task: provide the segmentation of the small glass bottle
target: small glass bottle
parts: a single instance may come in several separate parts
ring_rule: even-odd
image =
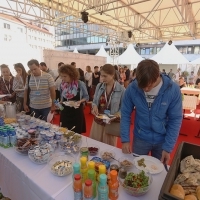
[[[87,164],[87,158],[85,157],[81,157],[80,160],[81,166],[80,168],[82,179],[83,184],[87,178],[87,169],[88,171]]]
[[[117,179],[117,172],[116,170],[112,170],[110,173],[109,189],[109,199],[112,200],[117,200],[118,198],[118,193],[119,183]]]
[[[107,176],[105,174],[101,174],[99,178],[98,193],[98,200],[108,200],[108,189],[107,180]]]
[[[88,179],[92,180],[93,195],[93,199],[95,199],[96,195],[97,186],[96,179],[96,174],[94,170],[95,169],[89,169],[88,172]]]
[[[75,174],[74,179],[73,185],[74,193],[74,200],[81,200],[83,199],[82,184],[81,178],[80,174]]]
[[[73,180],[75,175],[76,174],[80,174],[81,176],[80,168],[80,164],[78,163],[74,163],[73,166]]]
[[[86,200],[93,200],[93,191],[92,184],[92,180],[88,179],[85,181],[84,190],[83,199]]]
[[[105,165],[99,165],[99,170],[97,180],[99,183],[99,178],[101,174],[106,174],[106,169]]]
[[[125,168],[121,167],[119,171],[119,176],[121,179],[125,179],[127,175],[127,170]]]

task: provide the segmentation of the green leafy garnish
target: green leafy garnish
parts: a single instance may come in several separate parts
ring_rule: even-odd
[[[149,178],[150,177],[146,176],[144,171],[142,170],[139,174],[135,174],[132,172],[128,173],[124,181],[124,184],[127,186],[135,188],[141,188],[146,187],[150,184],[148,184]]]

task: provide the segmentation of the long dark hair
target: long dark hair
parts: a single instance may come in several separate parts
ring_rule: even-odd
[[[114,79],[117,80],[118,80],[118,78],[116,72],[116,71],[113,65],[109,64],[104,64],[106,65],[102,66],[101,71],[103,71],[107,74],[112,75],[114,75]]]
[[[16,71],[16,68],[20,68],[22,71],[22,75],[23,83],[25,86],[27,75],[28,75],[22,63],[17,63],[13,65],[15,66],[14,67]]]

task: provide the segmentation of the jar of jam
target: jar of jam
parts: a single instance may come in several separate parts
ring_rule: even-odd
[[[121,167],[119,170],[119,176],[121,179],[125,179],[127,175],[127,170],[125,168]]]
[[[115,170],[118,172],[119,172],[119,166],[115,164],[112,164],[110,167],[110,171]]]
[[[80,149],[80,153],[81,157],[86,157],[87,159],[89,155],[89,151],[87,147],[81,147]]]

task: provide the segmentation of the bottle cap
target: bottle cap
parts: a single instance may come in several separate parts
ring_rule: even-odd
[[[107,184],[107,176],[105,174],[101,174],[99,177],[99,179],[100,183],[105,184]]]
[[[118,178],[117,177],[117,171],[116,170],[112,170],[110,173],[111,180],[112,179]]]
[[[88,164],[88,168],[90,169],[94,169],[95,167],[95,162],[93,161],[89,161]]]
[[[94,180],[95,178],[95,171],[93,169],[89,169],[88,172],[88,177],[90,180]]]
[[[80,158],[81,165],[82,164],[86,164],[87,160],[87,158],[83,156],[83,157]]]
[[[75,174],[74,179],[76,180],[80,180],[81,178],[80,174]]]
[[[89,179],[88,178],[85,182],[86,187],[87,186],[91,186],[92,185],[92,181]]]
[[[80,164],[79,163],[75,163],[74,162],[73,167],[74,172],[80,171]]]
[[[99,173],[101,174],[105,174],[106,173],[106,169],[105,165],[99,165]]]

